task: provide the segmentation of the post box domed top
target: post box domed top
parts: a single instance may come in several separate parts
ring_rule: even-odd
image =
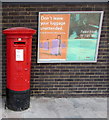
[[[31,34],[32,35],[36,33],[36,30],[24,27],[15,27],[11,28],[3,30],[3,33],[9,35],[7,34],[12,34],[10,35],[15,34],[29,34],[30,35]]]

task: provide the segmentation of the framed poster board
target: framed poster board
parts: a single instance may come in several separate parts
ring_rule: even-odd
[[[103,11],[76,11],[74,12],[40,12],[39,14],[39,18],[38,37],[38,63],[59,63],[78,62],[85,62],[83,63],[90,62],[97,62],[97,58],[99,45],[101,29],[103,16]]]

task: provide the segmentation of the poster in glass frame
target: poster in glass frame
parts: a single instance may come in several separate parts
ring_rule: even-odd
[[[100,38],[102,24],[103,16],[104,11],[76,11],[74,12],[39,12],[39,17],[38,36],[38,57],[37,62],[40,63],[67,63],[71,62],[74,63],[78,63],[97,62],[98,51]]]

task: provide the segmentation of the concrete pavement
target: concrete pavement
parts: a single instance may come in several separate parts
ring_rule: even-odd
[[[107,118],[107,98],[50,98],[40,97],[42,98],[31,97],[31,101],[30,108],[27,110],[20,112],[10,111],[12,110],[6,109],[5,111],[4,106],[4,99],[1,101],[3,101],[2,108],[0,110],[2,109],[2,118]]]

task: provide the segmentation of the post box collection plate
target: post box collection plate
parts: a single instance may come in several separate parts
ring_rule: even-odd
[[[24,61],[24,50],[22,49],[16,49],[16,61]]]

